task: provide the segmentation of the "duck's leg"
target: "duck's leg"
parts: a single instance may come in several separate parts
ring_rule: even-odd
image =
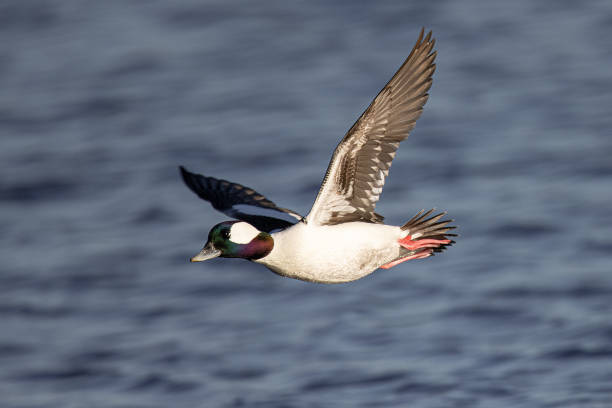
[[[412,251],[424,248],[436,248],[442,245],[447,245],[451,243],[451,239],[434,239],[428,238],[411,240],[412,236],[408,234],[408,236],[398,241],[401,246],[407,249]]]
[[[428,257],[433,254],[433,250],[431,249],[425,249],[420,251],[415,254],[404,257],[397,258],[397,259],[393,261],[381,266],[381,268],[388,269],[408,260],[420,259]]]
[[[397,241],[404,248],[410,251],[410,255],[398,258],[386,264],[381,266],[381,268],[388,269],[401,263],[410,260],[426,258],[434,254],[434,249],[451,243],[451,240],[447,239],[435,239],[431,238],[417,239],[413,240],[411,235]]]

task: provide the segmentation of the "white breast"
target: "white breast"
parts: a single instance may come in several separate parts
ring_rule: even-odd
[[[304,280],[329,283],[336,282],[345,282],[361,278],[400,255],[400,249],[397,240],[405,234],[399,227],[359,222],[353,222],[330,226],[311,226],[303,223],[299,223],[281,232],[272,234],[275,243],[272,253],[256,262],[262,263],[275,272],[282,275]]]

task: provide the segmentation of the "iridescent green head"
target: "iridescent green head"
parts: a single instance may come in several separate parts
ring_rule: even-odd
[[[210,230],[207,242],[201,252],[191,258],[191,262],[198,262],[203,261],[217,257],[238,258],[253,260],[259,259],[266,256],[272,251],[274,244],[274,240],[270,234],[258,230],[250,224],[242,221],[226,221],[216,225]]]

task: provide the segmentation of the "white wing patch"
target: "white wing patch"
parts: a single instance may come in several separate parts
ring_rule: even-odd
[[[229,240],[235,243],[240,244],[245,244],[250,242],[261,232],[251,225],[245,222],[238,222],[233,224],[230,230],[230,235]]]
[[[246,204],[236,204],[232,206],[232,211],[240,212],[240,213],[257,216],[277,218],[291,223],[295,223],[296,221],[301,219],[301,217],[292,215],[288,213],[282,212],[269,208],[260,207],[252,205]]]

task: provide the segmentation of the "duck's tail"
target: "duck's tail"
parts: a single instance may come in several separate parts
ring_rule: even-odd
[[[408,234],[398,241],[403,250],[399,257],[380,267],[387,269],[408,260],[426,258],[444,250],[456,242],[448,238],[456,236],[456,234],[448,233],[457,227],[448,225],[454,220],[440,220],[446,215],[446,211],[430,217],[434,210],[434,208],[426,212],[422,210],[400,228]]]

